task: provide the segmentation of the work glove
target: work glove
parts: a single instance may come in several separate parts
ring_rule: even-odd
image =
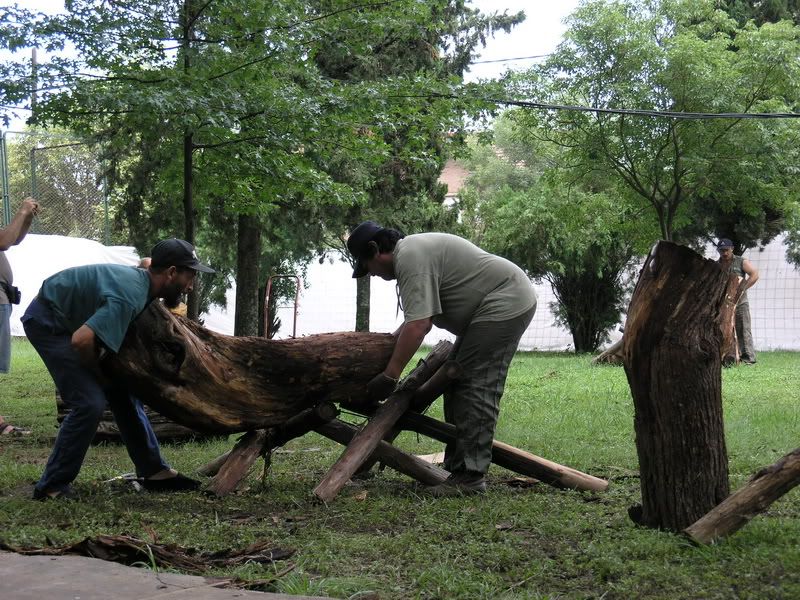
[[[373,378],[367,385],[367,392],[369,400],[373,403],[377,403],[387,398],[396,388],[398,381],[382,373],[380,373]]]

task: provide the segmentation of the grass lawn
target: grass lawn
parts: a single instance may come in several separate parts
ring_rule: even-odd
[[[634,527],[626,508],[640,501],[632,401],[622,368],[589,366],[589,357],[560,354],[521,353],[513,360],[496,438],[555,461],[610,480],[609,490],[602,493],[563,491],[544,485],[514,487],[512,473],[493,466],[486,496],[431,500],[420,494],[410,480],[387,469],[371,479],[350,484],[328,508],[314,503],[310,493],[342,448],[314,434],[292,442],[275,454],[266,482],[254,468],[245,489],[219,501],[197,493],[152,495],[102,482],[133,468],[122,446],[93,446],[75,486],[82,501],[40,503],[29,500],[31,486],[42,470],[55,430],[54,387],[33,348],[24,340],[13,341],[12,373],[0,377],[0,413],[35,432],[26,438],[0,438],[0,540],[20,547],[77,542],[87,536],[123,534],[210,551],[242,547],[261,539],[295,551],[294,570],[279,578],[270,591],[349,598],[507,598],[800,599],[800,494],[796,488],[730,538],[716,546],[697,548],[673,534]],[[723,370],[723,394],[732,490],[754,473],[800,445],[800,356],[795,352],[760,353],[758,365]],[[174,467],[189,473],[232,446],[233,439],[163,447]],[[208,574],[265,580],[288,565],[284,562],[273,566],[247,565]],[[397,441],[403,448],[421,454],[442,450],[438,443],[406,433]]]

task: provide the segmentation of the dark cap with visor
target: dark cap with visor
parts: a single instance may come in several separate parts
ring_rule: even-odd
[[[369,242],[374,240],[377,235],[386,229],[373,221],[365,221],[359,225],[352,231],[347,239],[347,247],[350,254],[355,260],[355,264],[352,276],[354,278],[359,278],[364,276],[368,273],[365,261],[369,256],[367,251]]]
[[[201,263],[198,259],[193,245],[181,239],[172,238],[158,242],[153,248],[150,255],[152,267],[169,267],[173,266],[193,269],[193,270],[206,273],[215,273],[215,270]]]

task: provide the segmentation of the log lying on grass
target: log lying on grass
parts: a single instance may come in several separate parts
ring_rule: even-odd
[[[394,346],[394,338],[389,334],[365,333],[338,333],[315,335],[289,340],[271,340],[255,337],[233,337],[216,334],[189,320],[172,315],[159,302],[154,302],[131,326],[120,353],[110,358],[104,366],[113,377],[123,378],[142,401],[173,420],[197,430],[218,433],[233,433],[267,428],[281,424],[300,412],[325,400],[347,406],[362,400],[367,382],[382,370],[389,359]]]
[[[693,524],[684,530],[685,534],[697,544],[709,544],[735,532],[742,527],[754,516],[764,511],[776,500],[800,483],[800,449],[796,449],[771,466],[763,469],[754,475],[749,482]]]
[[[494,439],[492,449],[492,462],[520,474],[535,478],[555,487],[588,491],[605,491],[609,485],[607,481],[534,455]],[[456,438],[456,429],[454,425],[441,422],[427,416],[412,412],[406,412],[398,423],[405,429],[431,437],[445,443],[453,442]]]

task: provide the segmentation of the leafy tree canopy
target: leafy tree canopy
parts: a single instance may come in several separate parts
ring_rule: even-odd
[[[800,88],[800,30],[788,22],[741,27],[711,0],[587,1],[571,16],[565,40],[545,63],[513,81],[518,91],[543,102],[601,108],[717,113],[790,112],[796,107]],[[652,208],[663,238],[690,242],[723,232],[746,247],[768,242],[784,225],[784,220],[797,196],[794,168],[798,158],[795,140],[800,129],[797,120],[765,120],[709,118],[692,120],[607,113],[553,110],[519,113],[517,121],[533,136],[555,142],[565,149],[564,160],[575,177],[609,177],[621,183],[645,206]]]

